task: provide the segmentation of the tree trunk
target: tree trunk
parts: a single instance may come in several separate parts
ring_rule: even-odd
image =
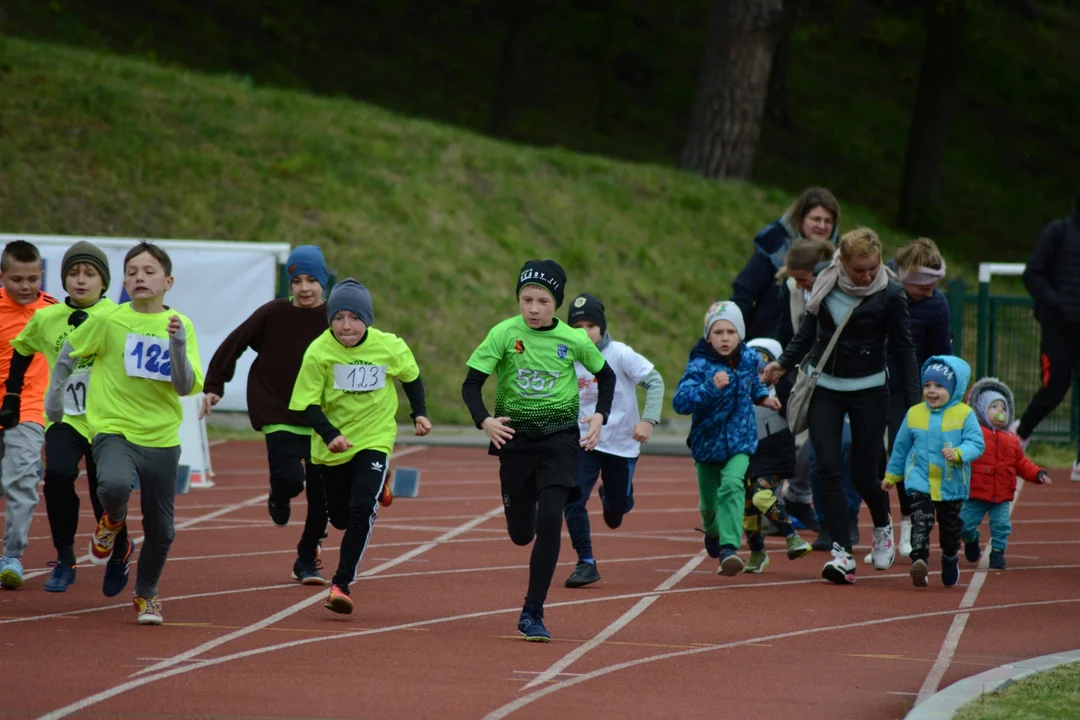
[[[790,2],[785,5],[783,23],[771,66],[766,107],[767,114],[782,127],[790,130],[793,126],[787,103],[787,84],[789,71],[790,51],[790,36],[793,31],[796,19],[796,12],[794,3]]]
[[[706,49],[698,80],[688,136],[681,153],[680,166],[708,177],[720,179],[746,179],[751,172],[767,96],[770,70],[783,19],[783,0],[716,0],[711,8],[706,29]]]
[[[523,52],[523,46],[525,30],[532,7],[532,0],[517,0],[501,6],[500,10],[506,13],[505,27],[495,79],[495,90],[489,122],[489,132],[496,137],[508,137],[512,124],[512,110],[515,81]]]
[[[965,30],[968,18],[965,0],[927,0],[924,9],[926,21],[926,41],[913,110],[898,206],[897,222],[901,227],[914,232],[929,233],[935,230],[940,220],[942,172],[950,114],[958,87],[965,48]]]

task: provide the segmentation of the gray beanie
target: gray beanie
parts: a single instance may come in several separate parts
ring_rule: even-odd
[[[354,279],[348,278],[334,285],[330,293],[327,305],[327,313],[328,321],[332,321],[335,315],[342,310],[352,311],[368,328],[373,324],[373,304],[371,296],[365,286]]]
[[[739,340],[744,340],[746,332],[743,316],[738,306],[733,301],[723,301],[712,304],[705,316],[704,329],[704,338],[708,340],[711,328],[716,321],[725,320],[731,323],[737,331]]]
[[[79,263],[85,263],[94,266],[102,277],[104,290],[108,289],[111,279],[107,255],[98,247],[86,241],[79,241],[74,244],[66,251],[61,263],[61,275],[62,287],[67,291],[66,284],[67,276],[71,267]]]

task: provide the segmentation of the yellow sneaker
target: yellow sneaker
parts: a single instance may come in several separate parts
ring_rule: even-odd
[[[142,625],[160,625],[163,623],[162,606],[157,596],[150,598],[146,598],[136,595],[133,598],[133,604],[138,613],[138,623]]]

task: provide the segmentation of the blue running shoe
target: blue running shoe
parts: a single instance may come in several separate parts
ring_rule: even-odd
[[[4,557],[0,562],[0,587],[11,590],[19,588],[23,583],[23,567],[20,558],[8,557]]]
[[[44,585],[44,590],[48,592],[60,593],[66,591],[68,587],[76,582],[76,568],[73,566],[69,566],[59,561],[55,561],[50,563],[53,567],[52,572]]]
[[[696,530],[704,535],[704,546],[710,558],[720,558],[720,542],[719,537],[711,537],[702,528],[695,528]]]
[[[518,632],[524,636],[527,641],[547,643],[551,641],[551,635],[543,623],[543,606],[537,602],[524,607],[517,626]]]
[[[102,587],[103,593],[106,597],[115,597],[126,587],[129,577],[129,565],[135,549],[135,542],[128,536],[126,546],[115,551],[106,566]]]
[[[941,559],[942,565],[941,576],[942,584],[946,587],[952,587],[958,582],[959,576],[958,555],[947,556],[943,554]]]

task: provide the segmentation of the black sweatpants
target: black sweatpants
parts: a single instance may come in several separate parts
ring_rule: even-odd
[[[61,422],[51,425],[45,434],[45,452],[44,495],[46,503],[46,510],[54,545],[57,550],[73,547],[79,521],[80,501],[75,485],[80,473],[79,462],[85,458],[90,498],[96,520],[100,520],[103,511],[97,492],[98,483],[96,466],[91,449],[91,442],[68,424]]]
[[[929,557],[929,536],[935,524],[935,513],[939,529],[939,544],[944,556],[955,556],[959,550],[963,523],[960,517],[960,511],[963,501],[932,501],[928,494],[915,492],[910,495],[912,511],[911,559],[926,561]]]
[[[277,431],[266,434],[266,441],[270,474],[271,497],[277,502],[284,502],[298,496],[302,492],[306,492],[307,514],[304,528],[297,549],[298,556],[302,561],[310,563],[315,561],[318,544],[327,529],[327,497],[321,467],[312,463],[310,457],[311,437],[286,431]]]
[[[332,583],[348,593],[349,586],[355,579],[378,513],[378,498],[386,481],[389,458],[386,453],[378,450],[361,450],[346,463],[335,466],[320,466],[326,489],[326,504],[330,523],[336,528],[344,531],[340,550],[338,567],[332,579]]]
[[[814,447],[824,503],[825,525],[835,543],[851,553],[850,520],[842,479],[842,439],[845,413],[850,419],[851,441],[851,480],[870,511],[875,527],[886,527],[890,522],[888,498],[880,486],[880,465],[887,414],[881,411],[888,405],[888,387],[884,386],[854,391],[836,391],[818,386],[813,393],[808,413],[810,440]]]
[[[554,434],[545,438],[513,443],[500,451],[500,478],[508,533],[515,545],[524,546],[535,540],[530,559],[529,583],[525,603],[544,603],[556,568],[560,551],[563,516],[568,499],[577,499],[580,494],[577,484],[579,433],[575,427],[572,432]]]
[[[1043,325],[1041,330],[1040,349],[1041,376],[1042,385],[1032,398],[1020,420],[1017,433],[1022,438],[1027,439],[1046,416],[1050,414],[1065,398],[1074,377],[1080,378],[1080,343],[1077,339],[1080,327],[1063,325]],[[1080,439],[1078,437],[1077,462],[1080,462]]]
[[[909,409],[903,393],[891,392],[890,397],[888,423],[888,446],[887,453],[883,455],[881,477],[884,478],[885,468],[893,447],[896,437]],[[902,479],[896,486],[901,513],[905,517],[910,517],[912,512],[911,500],[906,490]]]

